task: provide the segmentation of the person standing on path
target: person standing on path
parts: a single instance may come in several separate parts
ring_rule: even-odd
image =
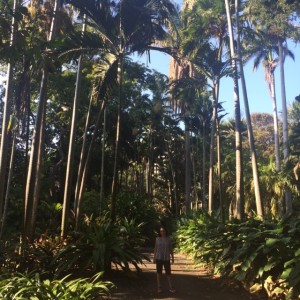
[[[162,292],[161,284],[162,270],[164,268],[167,278],[169,286],[169,290],[171,293],[175,293],[175,289],[173,287],[171,277],[171,260],[169,259],[172,259],[172,263],[174,263],[174,256],[172,242],[171,238],[167,235],[167,232],[165,227],[160,227],[159,236],[160,237],[157,237],[155,241],[154,256],[154,263],[156,264],[157,278],[157,292],[160,293]]]

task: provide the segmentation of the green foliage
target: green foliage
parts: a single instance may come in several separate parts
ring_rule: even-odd
[[[145,242],[140,232],[142,224],[138,224],[133,221],[124,220],[115,225],[111,225],[109,221],[105,218],[88,219],[82,232],[72,238],[63,250],[57,253],[53,262],[56,267],[55,275],[68,272],[72,270],[110,271],[112,263],[124,270],[129,270],[129,264],[132,264],[138,271],[143,259],[148,259],[141,251],[139,246]]]
[[[210,245],[213,239],[217,239],[218,232],[215,232],[220,225],[219,221],[214,217],[209,216],[206,212],[202,213],[191,218],[182,218],[179,222],[178,229],[175,236],[177,245],[180,250],[192,256],[196,262],[203,262],[208,265],[212,267],[216,264],[221,250],[217,249],[212,253]]]
[[[100,203],[100,199],[99,192],[94,191],[96,190],[93,190],[85,192],[82,203],[82,210],[84,214],[89,216],[93,214],[95,214],[95,212],[99,212]]]
[[[203,214],[193,219],[183,220],[180,228],[177,233],[177,240],[179,249],[190,254],[197,259],[210,264],[214,271],[241,282],[253,292],[264,289],[270,297],[277,295],[285,295],[286,299],[289,299],[300,294],[300,222],[300,218],[292,216],[285,218],[279,222],[271,222],[252,219],[242,223],[234,222],[229,222],[223,225],[214,217]]]
[[[110,271],[112,263],[124,270],[128,271],[131,264],[137,270],[139,270],[139,264],[142,264],[143,259],[150,259],[142,253],[140,246],[144,244],[145,239],[141,233],[143,223],[138,224],[136,221],[125,218],[117,222],[114,226],[110,224],[109,220],[105,218],[94,219],[86,217],[86,222],[80,233],[77,233],[64,239],[58,236],[51,237],[44,235],[32,243],[20,244],[13,241],[4,243],[1,248],[1,273],[20,273],[37,272],[52,278],[54,277],[58,278],[72,272],[74,274],[78,272],[92,274],[99,271]]]
[[[98,273],[89,279],[85,278],[79,278],[70,280],[68,275],[60,280],[41,280],[39,273],[26,275],[18,273],[12,276],[10,275],[2,275],[0,282],[0,295],[1,299],[14,300],[28,299],[29,300],[74,300],[83,299],[87,300],[97,299],[101,296],[109,295],[109,292],[113,285],[110,281],[100,281],[99,279],[102,275],[102,273]]]
[[[2,257],[1,266],[1,273],[16,273],[14,272],[22,273],[32,272],[47,273],[49,277],[54,275],[55,269],[53,265],[53,261],[55,254],[59,252],[64,248],[66,243],[68,243],[68,239],[63,239],[58,236],[50,237],[51,236],[42,235],[40,238],[32,243],[25,243],[21,244],[13,240],[7,241],[1,245],[1,259]]]
[[[117,197],[116,213],[119,219],[123,219],[125,218],[129,220],[134,220],[138,223],[143,223],[143,225],[140,229],[142,234],[150,239],[155,235],[154,229],[158,227],[159,221],[159,215],[146,195],[142,196],[132,192],[120,192]]]

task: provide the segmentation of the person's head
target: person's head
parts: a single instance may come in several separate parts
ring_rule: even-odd
[[[161,226],[159,230],[159,235],[162,236],[167,236],[167,231],[165,227]]]

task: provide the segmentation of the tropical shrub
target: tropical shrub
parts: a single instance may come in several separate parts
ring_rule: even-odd
[[[204,216],[200,215],[197,219],[184,220],[185,225],[181,226],[177,233],[178,246],[180,250],[187,252],[197,259],[210,264],[213,270],[223,276],[229,277],[241,282],[249,289],[253,292],[264,290],[270,298],[275,297],[283,297],[286,299],[292,299],[300,294],[300,218],[291,216],[283,219],[278,222],[271,222],[252,219],[246,221],[242,223],[233,221],[223,225],[217,221],[214,217]],[[205,220],[207,224],[202,223]]]
[[[0,298],[8,300],[19,300],[23,299],[34,300],[79,300],[77,299],[89,300],[100,299],[100,297],[109,295],[110,291],[113,287],[112,283],[108,281],[100,281],[101,273],[96,274],[91,279],[83,278],[71,279],[67,276],[59,280],[41,280],[39,273],[32,273],[28,275],[17,273],[13,275],[1,275],[0,282]]]
[[[1,272],[4,273],[26,273],[34,271],[41,273],[47,273],[49,277],[49,275],[54,275],[55,269],[53,265],[53,260],[56,254],[63,249],[68,242],[68,239],[63,239],[59,236],[49,236],[43,235],[38,239],[31,243],[27,242],[20,243],[19,241],[13,240],[7,241],[1,245]]]
[[[150,260],[143,252],[141,248],[145,242],[144,234],[141,234],[143,223],[138,224],[135,220],[129,220],[126,218],[117,221],[115,225],[111,225],[108,218],[98,218],[94,219],[86,217],[86,221],[80,233],[76,233],[63,239],[59,236],[49,236],[43,235],[37,240],[31,243],[20,243],[14,240],[0,244],[0,259],[1,273],[28,273],[32,272],[39,273],[48,278],[60,277],[70,273],[76,274],[85,272],[85,274],[93,274],[100,271],[110,271],[112,263],[123,270],[130,270],[130,265],[133,265],[136,270],[140,270],[139,265],[145,260]]]
[[[140,232],[142,224],[136,224],[134,220],[128,221],[127,219],[121,220],[115,225],[111,225],[108,219],[104,218],[96,218],[95,220],[91,219],[87,222],[81,232],[74,236],[67,246],[55,256],[53,263],[56,267],[55,274],[63,274],[75,269],[81,270],[102,271],[110,272],[112,263],[124,270],[129,270],[131,263],[138,271],[143,259],[150,259],[143,254],[140,245],[144,243],[144,239]]]
[[[211,245],[213,238],[215,241],[215,243],[220,242],[221,234],[219,229],[223,226],[220,222],[216,216],[211,216],[205,212],[188,217],[179,219],[178,228],[175,234],[177,249],[189,255],[198,263],[202,263],[209,266],[213,269],[217,262],[219,257],[222,250],[222,245],[220,245],[216,248],[214,252],[211,252]]]

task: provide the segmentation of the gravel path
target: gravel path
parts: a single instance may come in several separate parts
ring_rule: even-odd
[[[156,277],[155,266],[153,263],[145,262],[145,264],[142,268],[142,272],[134,272],[129,276],[120,275],[117,271],[111,279],[116,284],[117,288],[114,290],[110,299],[114,300],[125,299],[135,300],[136,299],[149,299],[190,300],[261,300],[265,299],[252,295],[240,287],[225,285],[223,281],[219,278],[214,278],[207,273],[204,269],[195,268],[190,260],[185,255],[175,254],[175,262],[172,266],[172,278],[176,293],[172,294],[168,291],[168,287],[166,278],[163,274],[162,283],[163,293],[157,295],[156,286]]]

